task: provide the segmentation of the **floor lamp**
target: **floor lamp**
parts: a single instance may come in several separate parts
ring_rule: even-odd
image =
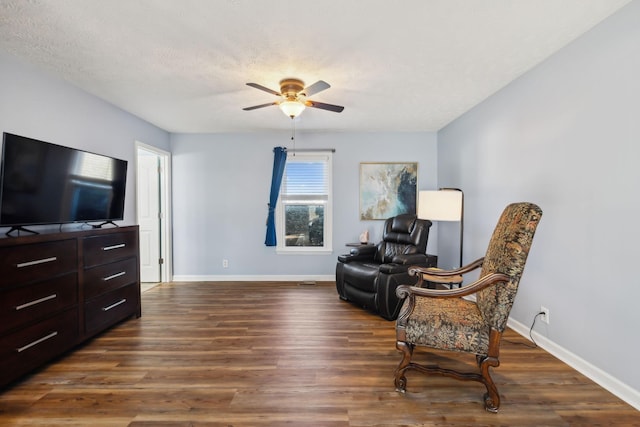
[[[462,189],[452,188],[441,188],[436,191],[419,191],[418,217],[422,219],[427,219],[433,221],[455,221],[460,222],[460,238],[459,247],[460,251],[459,258],[459,266],[463,267],[463,237],[464,215],[464,195]]]

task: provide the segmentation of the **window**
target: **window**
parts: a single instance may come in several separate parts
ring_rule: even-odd
[[[332,152],[306,152],[304,153],[288,154],[276,212],[277,250],[284,253],[319,252],[332,252],[331,240],[332,232],[332,197],[331,192]]]

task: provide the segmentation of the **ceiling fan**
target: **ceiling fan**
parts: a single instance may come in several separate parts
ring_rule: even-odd
[[[336,105],[318,102],[306,98],[319,92],[330,88],[329,84],[321,80],[307,87],[304,86],[304,82],[295,78],[287,78],[280,81],[280,92],[278,92],[256,83],[246,83],[247,85],[280,97],[281,99],[272,102],[244,108],[243,110],[248,111],[274,105],[278,105],[285,115],[293,119],[299,115],[306,107],[312,107],[339,113],[343,111],[345,107]]]

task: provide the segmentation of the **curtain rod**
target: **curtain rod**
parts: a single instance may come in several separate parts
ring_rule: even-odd
[[[336,151],[335,148],[315,149],[310,148],[306,149],[293,148],[292,151],[297,152],[325,152],[327,151],[334,152]]]

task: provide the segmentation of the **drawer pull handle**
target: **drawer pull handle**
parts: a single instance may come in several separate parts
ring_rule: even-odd
[[[123,298],[119,301],[109,306],[105,307],[102,308],[102,311],[106,312],[120,305],[125,303],[127,300]]]
[[[124,271],[117,273],[103,278],[102,280],[104,281],[108,281],[124,275],[127,273]]]
[[[118,244],[110,246],[102,247],[103,252],[104,251],[107,251],[116,249],[123,248],[127,245],[123,243],[119,244]]]
[[[48,340],[58,335],[58,331],[55,331],[51,333],[22,347],[17,349],[17,352],[20,353],[47,340]]]
[[[57,294],[51,294],[51,295],[20,305],[15,307],[16,312],[17,311],[36,305],[46,301],[51,300],[57,298]]]
[[[40,264],[56,261],[58,257],[48,257],[50,258],[47,258],[16,264],[17,269],[18,268],[22,268]]]

